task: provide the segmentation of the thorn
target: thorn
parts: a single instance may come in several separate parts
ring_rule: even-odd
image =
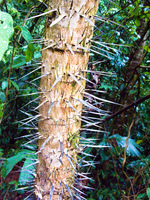
[[[63,157],[63,143],[64,142],[60,141],[60,145],[61,157]]]
[[[27,76],[31,74],[39,69],[43,67],[44,66],[41,66],[28,73],[22,77],[17,80],[18,81]]]
[[[59,200],[62,200],[61,195],[59,192]]]
[[[38,97],[34,99],[28,102],[28,103],[21,107],[21,109],[25,107],[31,103],[33,102],[37,102],[35,101],[39,99],[39,97]],[[20,111],[21,111],[21,110],[20,109]]]
[[[82,76],[78,75],[77,76],[85,80],[93,85],[97,86],[98,85],[93,82]]]
[[[87,199],[83,197],[79,194],[75,194],[75,197],[80,200],[87,200]]]
[[[63,197],[64,195],[63,188],[61,183],[60,182],[60,186]]]
[[[48,47],[43,48],[42,51],[52,47],[56,45],[58,43],[54,42],[56,43],[51,43],[53,44],[46,46]]]
[[[60,163],[63,165],[63,163],[61,159],[59,158]]]
[[[37,154],[41,152],[46,144],[47,144],[52,137],[51,134],[45,141],[42,145],[39,151],[35,153]]]
[[[50,113],[52,108],[55,101],[53,101],[52,103],[51,101],[50,108],[49,106],[47,117]]]
[[[74,54],[74,53],[70,45],[66,43],[66,45],[71,53],[72,53],[73,56]]]
[[[84,145],[83,143],[84,147],[97,148],[110,148],[112,146],[108,146],[98,145],[90,145],[86,144]],[[82,146],[82,145],[81,144],[81,146]]]
[[[73,106],[69,101],[70,100],[65,100],[65,101],[69,106],[71,108],[76,112],[79,114],[80,114]]]
[[[62,119],[62,120],[64,124],[66,128],[67,126],[64,119]]]
[[[108,100],[107,100],[97,97],[96,96],[86,92],[83,93],[86,94],[92,97],[93,98],[97,99],[97,100],[105,102],[114,104],[118,105],[122,105]],[[100,111],[104,111],[102,110],[100,109]]]
[[[74,189],[78,192],[84,195],[88,195],[86,194],[77,188],[73,186],[72,185],[73,189]]]
[[[49,101],[47,99],[44,101],[39,105],[35,108],[34,107],[34,111],[38,109],[40,107],[47,102]]]
[[[66,183],[64,183],[69,193],[72,200],[74,200],[72,193],[69,187]]]
[[[62,75],[58,77],[57,77],[52,86],[51,85],[51,90],[50,88],[49,93],[57,83],[61,80],[62,76]]]
[[[54,186],[53,184],[50,191],[50,195],[49,200],[51,200],[53,195]]]
[[[32,193],[27,196],[24,200],[26,200],[35,192],[33,191]]]
[[[65,147],[64,151],[65,155],[66,155],[67,159],[75,171],[76,171],[76,170],[71,160],[69,155],[67,153],[67,149]]]
[[[33,16],[29,18],[27,18],[27,20],[35,18],[40,17],[44,15],[46,15],[52,12],[56,12],[57,10],[58,9],[53,9],[55,10],[52,10],[42,13],[38,15]],[[46,8],[47,6],[44,2],[44,5],[46,5]]]
[[[43,77],[48,75],[49,73],[45,74],[44,74],[32,80],[31,83]]]
[[[85,131],[94,132],[106,133],[108,132],[100,130],[92,129],[81,128],[81,131]]]
[[[70,75],[82,88],[83,90],[84,88],[83,86],[74,75],[70,73]]]

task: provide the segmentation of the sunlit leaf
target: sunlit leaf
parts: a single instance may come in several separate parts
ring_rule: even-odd
[[[10,15],[7,13],[0,11],[0,60],[7,49],[8,47],[9,40],[12,36],[14,31],[13,28],[13,20],[11,16],[12,15]]]
[[[8,82],[9,81],[3,81],[2,84],[2,89],[3,91],[7,88]]]
[[[33,41],[33,39],[30,32],[29,33],[28,29],[22,26],[16,26],[15,29],[19,29],[22,33],[23,38],[29,43],[29,42]]]

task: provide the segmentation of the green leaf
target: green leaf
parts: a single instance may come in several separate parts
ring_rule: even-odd
[[[11,80],[10,80],[14,87],[19,91],[19,87],[17,83]]]
[[[3,154],[3,149],[0,149],[0,158],[2,158]],[[0,133],[0,135],[1,135],[1,134]]]
[[[27,47],[26,54],[26,61],[29,62],[32,58],[34,54],[35,49],[33,44],[31,43],[29,43]]]
[[[1,12],[0,10],[0,60],[7,49],[8,47],[9,40],[12,36],[14,31],[13,28],[13,20],[11,16],[12,15],[7,14],[9,13]]]
[[[144,48],[143,49],[146,51],[150,52],[150,47],[149,49],[147,45],[146,45],[142,47]]]
[[[136,17],[135,24],[137,27],[140,26],[140,20],[141,19],[137,18]]]
[[[21,66],[25,64],[26,64],[26,57],[22,55],[18,56],[13,58],[13,66],[12,67],[16,69],[17,69]]]
[[[146,191],[148,198],[150,198],[150,187],[148,187]]]
[[[22,26],[16,26],[15,29],[19,29],[22,33],[23,38],[28,42],[34,41],[33,40],[33,39],[30,33],[27,29],[28,28],[26,28]]]
[[[7,81],[3,81],[2,84],[2,88],[3,92],[7,87],[8,83]]]
[[[140,154],[139,150],[142,150],[142,148],[136,143],[134,139],[129,138],[128,142],[127,153],[130,157],[130,155],[133,156],[140,156]],[[123,137],[117,134],[114,135],[109,137],[111,140],[111,138],[115,138],[118,144],[118,146],[122,147],[123,148],[127,147],[126,146],[126,138],[128,137]]]
[[[18,182],[14,180],[14,181],[9,182],[9,185],[15,185],[15,189],[17,189],[18,185]]]
[[[41,53],[39,51],[35,51],[37,52],[34,52],[34,58],[37,59],[41,57]]]
[[[3,115],[3,110],[4,104],[1,103],[0,106],[0,120]],[[2,135],[2,132],[0,128],[0,135]]]
[[[9,158],[4,162],[1,172],[2,177],[5,178],[6,178],[6,177],[17,163],[21,161],[21,160],[25,158],[30,154],[34,152],[30,150],[22,149],[24,150],[19,151],[16,155]]]
[[[35,170],[35,163],[34,165],[36,157],[37,156],[29,154],[27,158],[24,163],[22,168],[21,171],[18,182],[19,185],[25,185],[30,182],[31,182],[31,181],[33,178],[33,174],[29,173],[29,171],[32,172],[36,171]]]
[[[3,102],[5,102],[5,93],[0,91],[0,100]]]
[[[143,143],[143,140],[137,140],[136,144],[137,142],[138,146],[140,143]]]
[[[129,95],[136,93],[136,90],[130,90],[129,93]]]
[[[139,194],[137,197],[137,199],[143,199],[143,198],[145,195],[145,193],[141,193],[143,194]]]

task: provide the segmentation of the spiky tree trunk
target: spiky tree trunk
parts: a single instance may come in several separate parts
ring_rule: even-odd
[[[79,141],[79,133],[81,122],[80,116],[82,112],[82,102],[85,85],[85,80],[80,77],[85,77],[89,55],[90,40],[93,33],[94,16],[97,10],[98,4],[98,0],[50,0],[47,8],[51,11],[46,21],[45,30],[45,45],[42,54],[42,68],[41,72],[42,76],[40,86],[41,91],[39,112],[40,116],[39,121],[39,130],[38,153],[37,178],[36,176],[35,192],[36,196],[40,199],[46,200],[50,199],[54,200],[63,199],[74,199],[75,194],[71,187],[74,183],[74,177],[76,165],[76,158],[77,152],[76,145]]]

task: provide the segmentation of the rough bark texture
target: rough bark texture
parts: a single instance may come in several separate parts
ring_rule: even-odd
[[[76,164],[75,165],[77,150],[74,144],[78,144],[79,140],[79,131],[81,123],[80,117],[82,110],[82,103],[79,101],[83,99],[83,94],[85,86],[85,80],[79,77],[78,75],[85,77],[89,55],[90,40],[93,33],[94,14],[96,13],[98,5],[98,0],[79,0],[75,1],[71,0],[49,0],[49,10],[54,10],[47,18],[45,28],[45,44],[44,49],[42,52],[42,69],[41,74],[44,75],[41,79],[40,87],[42,94],[41,93],[39,112],[40,116],[39,121],[39,135],[41,138],[38,143],[38,157],[39,163],[37,166],[37,174],[35,188],[35,193],[37,198],[45,200],[51,199],[54,200],[63,199],[71,199],[74,192],[72,189],[72,194],[69,194],[74,181],[74,176]],[[70,189],[68,191],[68,185]]]

